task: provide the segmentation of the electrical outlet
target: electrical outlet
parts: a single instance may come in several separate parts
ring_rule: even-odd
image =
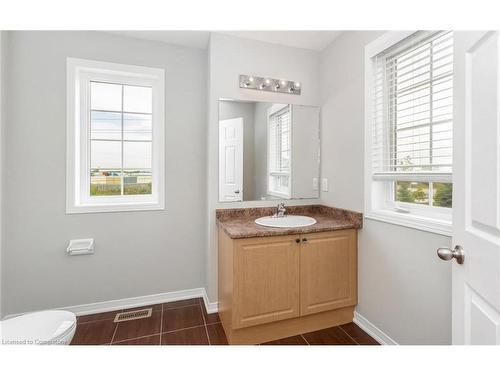
[[[327,178],[323,178],[321,184],[321,188],[323,192],[328,192],[328,180]]]

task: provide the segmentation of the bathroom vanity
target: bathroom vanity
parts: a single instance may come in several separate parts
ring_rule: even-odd
[[[287,214],[311,216],[317,221],[311,226],[293,228],[272,228],[256,224],[254,219],[274,214],[275,208],[220,209],[216,211],[218,227],[218,273],[219,315],[229,343],[234,344],[256,344],[351,322],[353,318],[354,307],[357,303],[357,231],[362,225],[362,215],[358,213],[319,205],[287,207]]]
[[[357,230],[362,224],[362,214],[319,205],[284,207],[283,201],[294,199],[319,199],[320,166],[319,107],[292,104],[219,99],[219,203],[257,200],[280,201],[279,207],[224,209],[216,210],[218,229],[218,278],[219,314],[229,344],[252,344],[261,343],[351,322],[357,299]]]

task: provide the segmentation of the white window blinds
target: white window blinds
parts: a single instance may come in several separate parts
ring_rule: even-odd
[[[453,32],[418,32],[376,56],[374,60],[374,76],[372,152],[373,179],[417,181],[451,181],[452,166],[453,106]]]
[[[269,173],[268,184],[269,193],[287,197],[290,195],[290,182],[291,160],[291,120],[290,107],[288,105],[269,115],[269,143],[268,166]]]
[[[290,128],[290,115],[289,106],[287,106],[282,109],[270,115],[270,173],[290,173],[290,138],[291,133]]]

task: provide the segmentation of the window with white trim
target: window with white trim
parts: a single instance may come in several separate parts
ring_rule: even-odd
[[[372,114],[369,144],[371,153],[370,178],[370,195],[372,211],[382,210],[395,212],[400,215],[443,223],[451,222],[452,194],[453,142],[453,32],[430,32],[426,31],[412,34],[371,57],[372,71],[371,108]]]
[[[67,213],[160,209],[164,208],[164,71],[161,69],[68,58],[67,65],[68,108],[67,141]]]
[[[291,114],[289,105],[273,105],[268,115],[268,194],[284,198],[290,198],[291,192]]]

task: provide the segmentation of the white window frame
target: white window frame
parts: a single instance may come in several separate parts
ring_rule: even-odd
[[[67,58],[67,155],[66,188],[66,214],[77,213],[108,212],[127,211],[160,210],[165,209],[165,109],[165,92],[164,73],[163,69],[72,58]],[[152,195],[90,196],[90,153],[89,96],[90,79],[105,82],[145,86],[151,86],[153,91],[152,116]]]
[[[417,31],[391,31],[384,34],[365,46],[365,169],[364,183],[365,191],[365,218],[385,222],[443,235],[452,236],[451,208],[433,207],[416,204],[400,202],[395,203],[393,181],[386,181],[374,178],[372,158],[373,101],[374,73],[374,58],[382,52],[398,43]],[[416,177],[413,181],[420,181]],[[425,178],[425,182],[430,181]]]
[[[293,139],[292,124],[293,124],[292,119],[293,114],[292,111],[292,106],[288,104],[273,104],[268,108],[267,113],[267,137],[268,141],[267,150],[267,195],[269,195],[285,199],[290,199],[292,195],[292,157],[293,159],[292,150],[292,144]],[[277,191],[270,189],[270,179],[271,175],[276,173],[271,172],[270,165],[271,145],[269,141],[271,139],[270,135],[271,129],[271,117],[274,113],[278,112],[288,106],[289,108],[290,134],[290,164],[289,173],[282,173],[282,175],[288,176],[289,180],[289,184],[288,193]]]

